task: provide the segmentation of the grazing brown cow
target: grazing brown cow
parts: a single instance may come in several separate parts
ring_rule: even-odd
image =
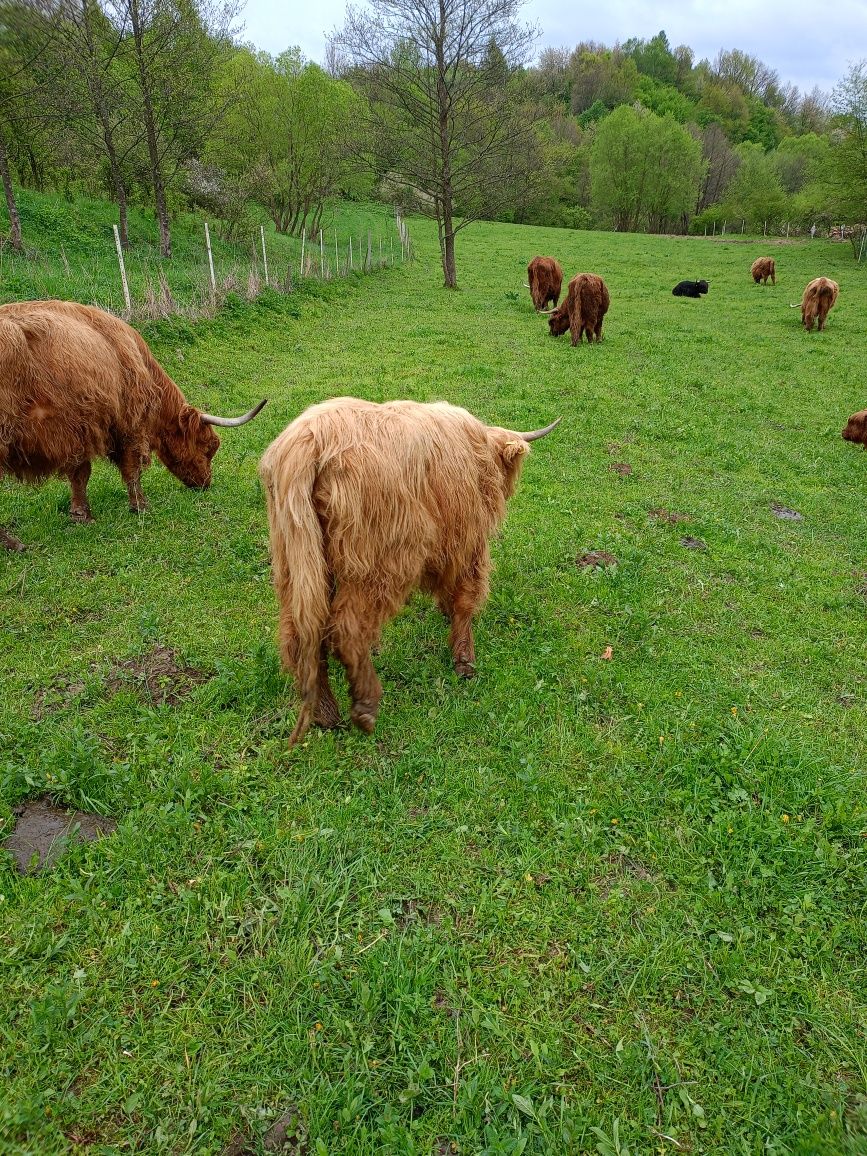
[[[826,277],[818,277],[809,282],[805,288],[801,303],[789,307],[801,309],[802,322],[808,332],[812,331],[815,322],[819,331],[823,331],[828,312],[836,302],[839,290],[838,283]]]
[[[769,278],[774,286],[775,284],[775,260],[770,257],[760,257],[755,260],[751,267],[751,276],[756,284],[762,283],[766,285]]]
[[[568,286],[566,299],[556,310],[550,311],[549,328],[552,336],[560,336],[569,328],[573,347],[581,342],[583,335],[587,334],[588,343],[601,341],[603,320],[611,302],[606,284],[600,276],[589,273],[581,273],[572,278]]]
[[[559,301],[563,277],[561,265],[552,257],[535,256],[527,266],[528,282],[534,306],[537,312],[543,310],[550,300],[555,308]]]
[[[862,410],[852,415],[848,420],[846,425],[840,435],[846,440],[867,446],[867,410]]]
[[[211,461],[221,442],[211,427],[240,425],[257,415],[265,401],[240,418],[228,419],[205,414],[187,403],[183,394],[154,358],[142,337],[122,320],[98,309],[75,303],[48,300],[0,305],[0,470],[28,482],[37,482],[55,473],[67,476],[71,489],[71,517],[78,521],[92,521],[86,490],[93,459],[106,456],[117,465],[128,489],[130,508],[137,513],[147,507],[139,479],[154,451],[165,466],[188,487],[206,488],[211,482]],[[20,542],[3,532],[0,544],[21,550]]]
[[[449,641],[457,674],[467,677],[474,673],[475,654],[471,620],[488,595],[490,569],[489,538],[505,517],[506,501],[514,491],[530,441],[546,435],[557,423],[528,434],[485,425],[465,410],[451,405],[395,401],[383,405],[343,396],[306,409],[267,449],[259,466],[267,497],[274,583],[279,603],[280,650],[284,667],[293,672],[302,703],[289,745],[300,740],[313,722],[328,728],[340,724],[340,711],[329,684],[327,658],[332,652],[344,667],[349,680],[352,722],[368,734],[374,727],[383,690],[369,656],[384,626],[418,587],[430,592],[451,623]]]

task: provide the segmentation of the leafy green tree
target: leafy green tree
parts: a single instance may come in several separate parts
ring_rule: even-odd
[[[690,99],[672,85],[658,81],[647,75],[641,75],[635,90],[635,98],[646,108],[660,116],[671,115],[674,119],[683,124],[695,119],[695,105]]]
[[[867,220],[867,59],[851,66],[849,73],[833,91],[832,103],[836,124],[829,157],[829,175],[838,213],[844,217],[860,222]]]
[[[740,164],[740,158],[730,144],[721,126],[716,122],[710,122],[702,132],[702,153],[706,167],[705,174],[701,187],[697,208],[700,213],[720,201]]]
[[[670,224],[682,225],[695,206],[705,166],[701,154],[701,143],[669,116],[661,118],[646,110],[621,105],[599,124],[591,155],[591,184],[593,206],[600,215],[613,221],[617,229],[632,231],[643,227],[656,231]]]
[[[624,51],[631,56],[640,72],[662,83],[672,85],[676,83],[681,66],[671,49],[665,32],[661,31],[648,41],[633,39],[627,40],[624,46]]]
[[[607,109],[632,100],[639,80],[639,73],[634,60],[621,49],[610,50],[602,46],[587,44],[577,46],[571,55],[569,65],[569,85],[571,108],[574,113],[581,114],[599,102]]]
[[[368,99],[367,125],[373,145],[374,162],[381,171],[391,171],[420,194],[419,203],[428,205],[437,222],[445,287],[457,287],[455,240],[457,233],[482,215],[496,215],[500,207],[515,203],[523,189],[537,177],[535,126],[541,112],[519,102],[519,90],[492,73],[490,47],[493,39],[510,73],[524,63],[537,31],[517,22],[522,0],[369,0],[366,10],[349,7],[344,28],[333,36],[334,56],[343,58],[353,82]]]
[[[791,136],[783,139],[773,155],[784,191],[789,194],[799,193],[804,187],[811,183],[819,183],[825,178],[831,146],[829,138],[813,133],[808,133],[801,136]]]
[[[789,207],[774,158],[766,153],[760,145],[747,142],[740,145],[737,150],[741,162],[738,171],[727,190],[725,200],[726,210],[731,219],[745,219],[757,227],[765,221],[776,223],[783,221]]]
[[[224,69],[220,87],[238,96],[216,131],[206,154],[236,179],[246,179],[248,190],[265,208],[279,233],[298,233],[318,230],[325,200],[337,193],[351,169],[349,139],[362,114],[361,100],[347,83],[330,77],[317,65],[305,62],[297,48],[275,57],[245,49],[236,53]]]

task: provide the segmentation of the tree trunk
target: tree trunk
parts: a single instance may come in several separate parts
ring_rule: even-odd
[[[448,195],[443,197],[443,219],[442,232],[443,238],[442,257],[444,276],[444,288],[457,288],[455,253],[455,239],[450,191]]]
[[[446,82],[445,45],[447,26],[446,6],[444,0],[439,1],[440,22],[435,44],[437,67],[437,98],[439,129],[440,175],[439,197],[442,217],[441,234],[441,252],[444,275],[444,288],[457,288],[454,242],[453,211],[453,194],[451,166],[451,137],[449,129],[450,110],[450,94]]]
[[[3,185],[10,222],[11,245],[14,251],[21,252],[23,247],[20,220],[14,191],[8,166],[6,150],[1,137],[0,140],[0,177]]]
[[[141,22],[138,0],[132,0],[129,9],[142,97],[142,108],[153,184],[155,205],[160,235],[160,252],[162,257],[171,258],[171,237],[164,182],[159,156],[154,110],[144,52],[144,32]]]

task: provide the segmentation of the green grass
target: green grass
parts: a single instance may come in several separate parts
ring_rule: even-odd
[[[90,486],[96,525],[69,525],[65,486],[0,487],[0,518],[30,546],[26,555],[0,556],[0,787],[5,824],[18,800],[42,793],[119,818],[115,835],[72,852],[48,875],[22,878],[0,863],[4,1153],[219,1152],[237,1127],[257,1133],[294,1104],[308,1153],[842,1153],[867,1154],[867,822],[864,757],[867,456],[838,437],[847,414],[863,406],[867,284],[847,245],[741,243],[477,225],[460,240],[459,293],[443,292],[433,229],[417,221],[413,267],[233,307],[198,328],[176,321],[147,329],[155,351],[195,403],[232,412],[271,398],[258,423],[225,434],[209,493],[188,493],[157,464],[144,479],[151,511],[133,518],[117,473],[100,463]],[[563,413],[562,426],[533,449],[498,542],[492,595],[477,625],[478,679],[464,684],[452,675],[442,620],[420,596],[387,629],[376,663],[386,691],[375,735],[315,732],[289,753],[295,699],[278,666],[258,455],[305,405],[338,393],[455,401],[493,423],[531,429]],[[600,347],[551,340],[522,287],[527,259],[538,251],[605,276],[613,301]],[[788,303],[820,272],[842,286],[825,334],[805,335]],[[207,678],[177,682],[175,703],[135,673],[159,645]],[[778,257],[778,287],[754,287],[748,267],[766,248]],[[673,299],[677,279],[708,276],[707,299]],[[575,559],[589,550],[609,550],[618,564],[587,571]],[[800,511],[802,522],[775,518],[772,501]],[[659,507],[691,518],[673,525],[650,515]]]
[[[8,246],[0,255],[0,301],[48,297],[79,300],[120,312],[125,306],[112,226],[117,222],[117,208],[110,202],[20,190],[18,194],[25,253],[17,256]],[[145,317],[164,315],[160,278],[164,278],[175,304],[168,312],[203,310],[210,298],[210,280],[203,215],[180,213],[172,222],[173,257],[167,261],[159,257],[158,232],[153,211],[132,205],[129,214],[130,246],[124,257],[134,314]],[[323,250],[320,256],[318,237],[305,245],[305,268],[309,255],[313,257],[313,275],[335,273],[335,235],[341,270],[347,265],[350,235],[353,239],[353,265],[358,268],[360,242],[365,248],[370,230],[374,263],[379,261],[378,239],[382,237],[384,260],[389,262],[394,245],[396,263],[401,259],[392,210],[380,204],[330,203],[323,216]],[[211,220],[210,228],[216,283],[221,293],[230,290],[241,295],[254,295],[264,275],[259,224],[252,225],[247,235],[232,242],[221,238],[219,226]],[[277,234],[263,213],[270,281],[284,287],[299,280],[302,239]],[[0,237],[8,230],[5,204],[0,205]]]

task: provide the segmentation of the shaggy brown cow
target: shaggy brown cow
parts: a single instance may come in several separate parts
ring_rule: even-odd
[[[383,691],[370,658],[383,626],[419,587],[431,593],[451,624],[449,640],[457,673],[467,677],[474,673],[475,654],[471,620],[488,595],[490,569],[489,538],[505,517],[506,501],[515,489],[529,442],[547,434],[558,423],[528,434],[485,425],[465,410],[451,405],[395,401],[383,405],[344,396],[308,408],[266,450],[259,468],[267,496],[274,583],[279,603],[280,650],[284,667],[293,672],[302,703],[289,745],[299,742],[313,722],[328,728],[340,723],[339,709],[329,684],[327,658],[332,652],[346,669],[352,702],[351,720],[368,734],[374,727]]]
[[[556,310],[550,311],[549,328],[552,336],[559,336],[570,329],[572,346],[579,344],[586,332],[588,343],[601,341],[603,320],[610,303],[609,291],[602,278],[592,273],[581,273],[572,278],[568,285],[566,299]]]
[[[826,277],[818,277],[809,282],[805,288],[801,303],[789,307],[801,309],[802,322],[808,332],[812,331],[814,323],[818,323],[818,330],[823,331],[828,312],[836,302],[839,290],[838,283]]]
[[[559,301],[562,283],[562,268],[555,258],[536,256],[530,262],[527,267],[528,283],[535,310],[539,312],[545,308],[550,300],[555,308]]]
[[[852,415],[848,420],[846,425],[840,435],[846,440],[867,446],[867,410],[862,410]]]
[[[80,521],[93,520],[86,492],[93,458],[107,457],[117,465],[128,489],[130,508],[137,513],[147,507],[139,478],[154,451],[165,466],[188,487],[205,488],[211,482],[211,461],[221,442],[211,426],[236,426],[250,420],[264,406],[264,401],[241,418],[227,419],[205,414],[187,403],[181,391],[159,365],[142,337],[121,319],[95,308],[70,302],[38,301],[0,305],[0,477],[5,471],[24,481],[37,482],[53,474],[64,474],[71,484],[71,518]],[[0,544],[20,550],[21,544],[4,532]]]
[[[769,278],[774,286],[775,284],[775,260],[770,257],[760,257],[755,260],[751,267],[751,276],[756,284],[762,283],[766,285]]]

